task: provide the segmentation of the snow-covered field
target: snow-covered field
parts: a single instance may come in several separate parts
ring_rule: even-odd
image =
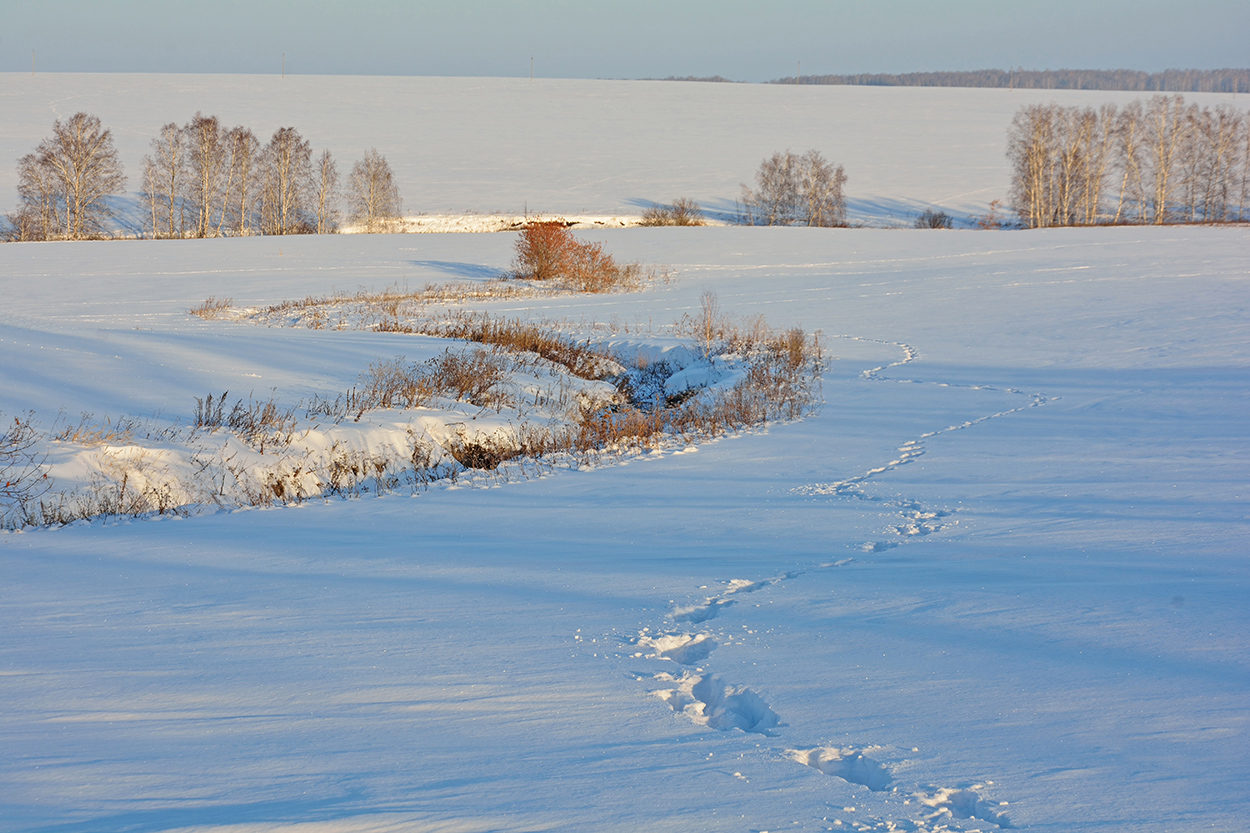
[[[110,520],[0,535],[0,823],[5,831],[231,831],[836,830],[1241,831],[1246,825],[1250,499],[1250,230],[1243,228],[1090,229],[1031,232],[697,228],[584,231],[619,258],[668,266],[673,279],[632,294],[522,298],[473,305],[512,317],[558,320],[636,351],[672,346],[668,326],[714,291],[726,313],[821,331],[829,357],[819,415],[755,432],[516,479],[465,479],[424,490],[178,517]],[[212,294],[248,308],[339,290],[488,279],[509,266],[513,235],[432,234],[0,245],[0,411],[51,423],[59,412],[187,424],[200,397],[225,390],[293,403],[346,390],[373,360],[427,355],[426,340],[405,334],[302,329],[194,318],[187,310]],[[248,122],[235,79],[72,78],[61,88],[5,94],[5,113],[37,112],[5,124],[5,148],[45,133],[46,100],[112,95],[119,134],[185,106]],[[708,196],[674,166],[628,156],[613,165],[566,149],[578,167],[568,208],[611,215],[628,197]],[[999,127],[984,162],[997,170],[896,172],[881,147],[861,147],[879,200],[937,202],[962,177],[970,191],[1003,187]],[[508,212],[525,189],[556,201],[545,165],[517,156],[464,187],[471,210]],[[933,112],[1014,112],[991,91],[905,91],[938,96]],[[733,187],[775,141],[704,154]],[[803,90],[729,87],[766,109]],[[850,90],[882,114],[896,91]],[[686,95],[730,96],[714,85],[672,85]],[[455,153],[444,124],[423,145]],[[127,82],[168,89],[129,99]],[[552,82],[592,93],[612,82]],[[507,149],[507,112],[490,138]],[[217,90],[206,104],[177,89]],[[442,81],[488,88],[522,82]],[[597,167],[608,186],[577,179]]]
[[[263,143],[279,126],[295,126],[317,151],[330,149],[344,174],[372,146],[389,159],[409,215],[518,214],[636,216],[653,203],[691,197],[716,216],[733,213],[742,183],[750,183],[760,161],[778,151],[817,149],[847,172],[848,216],[853,223],[908,226],[920,211],[935,205],[961,218],[984,214],[990,202],[1007,197],[1006,132],[1017,109],[1033,102],[1091,106],[1148,97],[1135,93],[985,89],[894,88],[535,79],[193,75],[0,74],[0,211],[9,211],[16,201],[16,160],[50,134],[53,121],[83,111],[97,115],[113,133],[134,202],[125,216],[140,230],[141,159],[164,123],[185,124],[197,111],[218,116],[224,124],[250,126]],[[1196,93],[1186,98],[1203,105],[1231,104],[1245,109],[1246,97]]]

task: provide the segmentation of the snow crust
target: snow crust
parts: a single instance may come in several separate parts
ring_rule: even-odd
[[[524,479],[185,517],[121,518],[0,535],[0,823],[2,831],[214,831],[840,830],[1241,831],[1247,815],[1248,564],[1250,472],[1250,230],[1239,228],[1086,229],[1018,232],[705,228],[584,231],[620,259],[668,265],[674,279],[635,294],[511,299],[478,305],[501,315],[564,320],[624,352],[691,357],[695,348],[663,330],[714,290],[727,313],[820,330],[830,358],[819,415],[737,436]],[[197,396],[227,390],[292,402],[345,389],[371,361],[438,350],[423,337],[202,321],[186,311],[212,294],[252,307],[341,290],[495,277],[511,260],[510,235],[434,235],[0,245],[0,413],[189,421]],[[252,121],[226,109],[247,79],[81,79],[83,92],[158,116],[211,87],[226,121]],[[3,106],[79,108],[63,95],[12,97]],[[358,429],[381,441],[413,415]],[[690,94],[639,84],[638,102]],[[921,177],[912,197],[944,193],[942,181]],[[425,144],[451,154],[434,125]],[[534,167],[514,176],[548,189]]]

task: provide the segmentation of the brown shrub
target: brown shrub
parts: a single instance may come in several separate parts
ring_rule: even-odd
[[[561,221],[540,221],[529,224],[521,230],[516,246],[514,274],[522,279],[551,282],[577,291],[598,293],[621,289],[635,288],[642,283],[642,269],[636,264],[618,265],[610,255],[603,251],[602,244],[578,241]]]

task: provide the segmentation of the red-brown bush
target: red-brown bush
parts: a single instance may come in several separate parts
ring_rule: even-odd
[[[514,270],[518,278],[554,282],[578,291],[589,292],[605,292],[620,288],[633,288],[640,283],[641,269],[637,264],[618,265],[610,255],[603,251],[602,244],[578,241],[563,223],[556,221],[539,221],[530,224],[521,230],[516,246]]]

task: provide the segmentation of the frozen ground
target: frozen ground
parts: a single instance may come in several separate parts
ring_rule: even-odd
[[[231,831],[834,830],[1243,831],[1249,813],[1247,756],[1250,343],[1246,229],[1103,229],[1013,233],[713,228],[595,231],[614,255],[671,266],[675,280],[642,293],[495,302],[495,312],[615,325],[636,347],[715,290],[727,312],[823,330],[831,358],[822,413],[804,421],[587,471],[565,469],[525,482],[167,519],[111,521],[0,535],[0,826],[5,831]],[[0,411],[141,416],[183,421],[207,391],[266,392],[288,402],[344,388],[368,362],[418,350],[411,336],[259,327],[190,317],[186,309],[213,294],[251,306],[340,289],[489,278],[509,264],[511,234],[0,245]]]

